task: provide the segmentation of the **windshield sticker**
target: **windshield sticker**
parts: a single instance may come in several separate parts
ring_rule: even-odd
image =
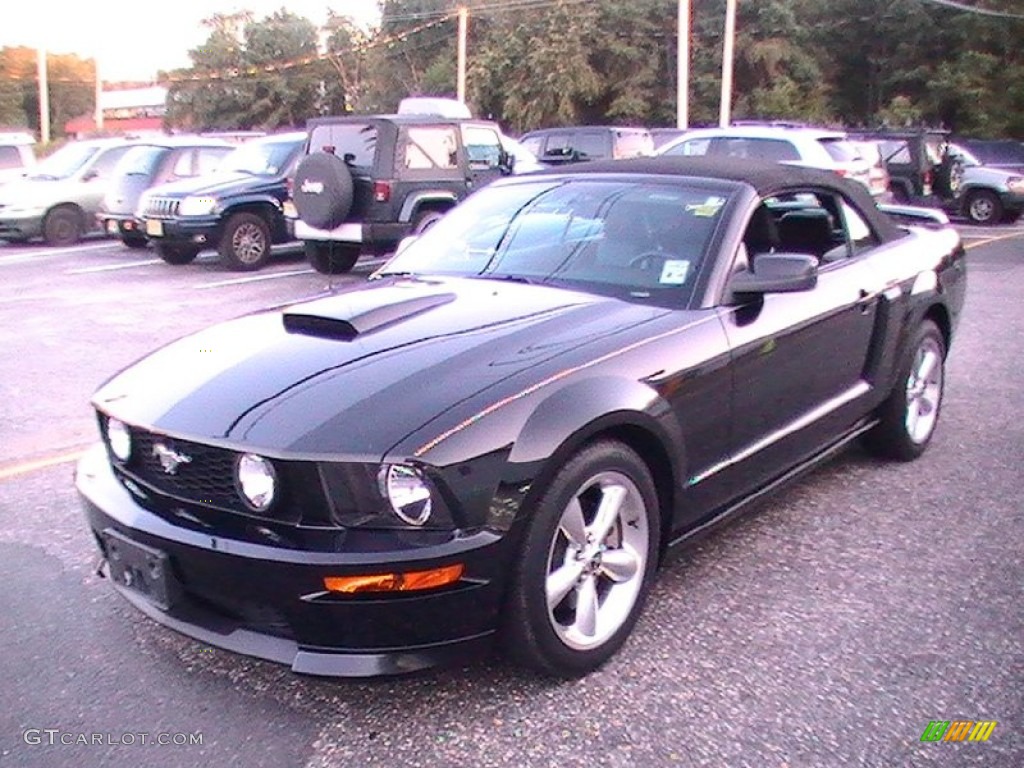
[[[692,212],[695,216],[702,217],[712,217],[716,215],[725,202],[725,198],[714,196],[710,196],[703,203],[689,204],[685,207],[687,212]]]
[[[661,274],[659,279],[659,283],[665,285],[680,285],[685,283],[688,273],[690,265],[690,261],[686,260],[670,259],[664,262]]]

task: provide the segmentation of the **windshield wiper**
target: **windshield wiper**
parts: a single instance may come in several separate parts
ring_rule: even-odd
[[[520,283],[530,285],[542,284],[543,280],[512,274],[503,274],[487,273],[485,274],[472,275],[471,277],[478,279],[484,279],[497,280]]]

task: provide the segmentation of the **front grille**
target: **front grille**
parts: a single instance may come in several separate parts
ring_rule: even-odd
[[[237,492],[234,481],[236,453],[226,449],[157,435],[139,430],[132,430],[133,447],[132,456],[125,469],[138,479],[155,490],[191,502],[251,514]],[[172,451],[183,459],[169,472],[160,461],[159,453]]]
[[[180,204],[180,200],[174,198],[158,197],[151,197],[148,201],[145,209],[142,214],[147,217],[164,218],[172,218],[177,216]]]

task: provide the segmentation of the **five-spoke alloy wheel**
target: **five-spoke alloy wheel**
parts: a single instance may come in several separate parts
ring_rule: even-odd
[[[651,473],[641,458],[626,445],[605,439],[586,446],[573,456],[552,479],[530,513],[504,628],[504,645],[511,656],[524,664],[548,674],[569,677],[585,674],[603,664],[622,645],[639,616],[655,568],[660,536],[660,520],[658,499]]]
[[[911,337],[905,351],[896,385],[878,411],[879,422],[865,437],[866,446],[877,455],[906,461],[914,459],[923,453],[933,437],[940,413],[944,383],[944,364],[946,352],[944,337],[934,322],[925,319]]]

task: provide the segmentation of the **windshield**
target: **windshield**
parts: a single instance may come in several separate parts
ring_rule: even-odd
[[[225,157],[218,170],[225,172],[238,172],[259,175],[277,175],[284,172],[290,159],[302,143],[301,139],[297,141],[285,142],[276,142],[254,141],[240,146]]]
[[[716,186],[590,180],[581,178],[564,181],[540,180],[528,183],[486,188],[458,206],[383,267],[380,274],[404,273],[463,276],[554,285],[631,300],[679,307],[687,303],[729,193]]]
[[[33,178],[63,179],[72,176],[88,163],[98,150],[97,146],[78,143],[72,143],[62,147],[39,163],[32,175]]]
[[[164,147],[150,146],[137,146],[130,149],[121,159],[114,168],[113,175],[117,177],[128,175],[151,176],[156,170],[163,156],[171,150]]]

